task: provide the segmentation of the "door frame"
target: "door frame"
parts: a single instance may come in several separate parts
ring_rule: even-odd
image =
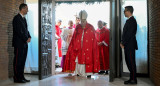
[[[112,82],[114,81],[114,78],[118,77],[116,76],[120,77],[120,66],[119,68],[120,60],[120,49],[119,45],[120,41],[119,36],[119,27],[120,29],[119,20],[119,15],[118,11],[120,7],[119,2],[120,0],[116,1],[118,0],[107,0],[105,1],[110,1],[110,28],[111,26],[110,31],[111,29],[110,34],[110,43],[109,50],[110,66],[109,81]],[[55,52],[55,44],[54,41],[55,43],[55,38],[53,37],[55,33],[55,24],[54,25],[53,23],[55,23],[55,8],[56,3],[55,0],[52,0],[52,27],[53,28],[52,32],[52,58],[51,62],[52,64],[52,68],[51,72],[53,76],[55,73],[55,53],[54,54],[53,52]],[[39,6],[38,4],[39,12],[39,44],[41,44],[41,33],[40,35],[41,31],[41,20],[42,22],[41,17],[41,1],[43,0],[39,0],[38,2]],[[41,55],[41,46],[39,46],[39,63],[40,65],[41,63],[41,59],[40,61]],[[39,64],[39,77],[40,81],[42,79],[40,70],[41,70],[41,68]],[[66,0],[69,1],[73,1],[71,0]],[[61,1],[65,2],[63,0]],[[58,0],[60,1],[62,0]]]
[[[147,59],[148,60],[147,63],[148,61],[147,65],[148,69],[147,72],[149,73],[145,74],[141,73],[137,73],[137,77],[149,77],[150,73],[149,68],[150,70],[149,65],[149,18],[148,14],[149,14],[148,4],[148,0],[146,0],[147,5],[146,3],[147,9],[147,22],[148,20],[147,25],[147,31],[148,29],[147,34]],[[121,68],[122,70],[120,75],[123,76],[129,76],[129,72],[123,72],[123,61],[121,64]],[[120,0],[120,5],[122,8],[122,3],[124,2],[121,2],[125,0]],[[122,27],[121,21],[120,22],[121,29],[120,30],[124,29]],[[123,12],[121,7],[120,10],[120,16],[121,15],[121,12]],[[120,54],[123,54],[122,53],[122,52],[121,48],[120,50]],[[121,16],[120,17],[120,21],[122,18],[121,17],[123,17],[123,16]],[[121,40],[121,36],[120,34],[120,38]],[[131,0],[132,2],[134,0]],[[122,57],[122,55],[121,55],[121,59]],[[125,1],[130,1],[128,0]],[[121,32],[120,33],[121,35]]]

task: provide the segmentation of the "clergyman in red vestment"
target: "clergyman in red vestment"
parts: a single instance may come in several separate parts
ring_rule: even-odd
[[[56,30],[55,36],[56,40],[55,44],[56,42],[55,46],[56,44],[56,60],[57,58],[56,63],[56,67],[60,67],[61,63],[62,55],[62,41],[61,36],[62,30],[60,28],[61,22],[63,21],[59,20],[58,20],[55,26],[55,32]]]
[[[62,31],[59,26],[61,25],[61,20],[58,20],[56,25],[55,26],[56,30],[56,34],[54,35],[56,35],[56,39],[58,39],[58,43],[57,41],[58,47],[58,51],[59,57],[62,57],[62,44],[61,33]]]
[[[108,29],[105,27],[103,27],[103,23],[100,19],[100,21],[98,21],[98,29],[96,31],[96,37],[98,45],[99,54],[100,68],[99,74],[100,72],[100,74],[104,73],[108,74],[109,66],[109,29]]]
[[[75,25],[74,23],[73,28],[77,28],[76,27],[80,22],[80,18],[76,15]]]
[[[87,17],[87,12],[85,10],[81,10],[79,14],[81,22],[82,23],[76,26],[78,27],[76,27],[71,41],[67,52],[65,61],[64,65],[63,72],[68,72],[73,73],[74,71],[76,75],[79,76],[88,76],[86,77],[91,78],[91,75],[94,73],[98,73],[99,69],[99,64],[98,49],[97,49],[98,47],[95,36],[95,30],[91,24],[87,23],[86,19]]]

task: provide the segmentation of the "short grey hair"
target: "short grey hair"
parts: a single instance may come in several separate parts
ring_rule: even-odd
[[[59,19],[58,21],[57,19],[57,22],[61,22],[63,21]]]

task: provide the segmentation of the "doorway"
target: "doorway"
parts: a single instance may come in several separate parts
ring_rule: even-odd
[[[137,32],[136,37],[138,45],[138,50],[136,50],[136,60],[137,72],[139,76],[143,75],[147,75],[148,76],[149,71],[148,64],[149,66],[148,61],[149,63],[148,58],[148,40],[147,36],[148,32],[148,21],[147,17],[148,19],[147,10],[147,0],[124,0],[120,3],[122,3],[121,16],[121,31],[123,31],[123,27],[125,23],[126,19],[124,16],[123,11],[124,11],[124,7],[129,5],[133,6],[134,10],[133,15],[135,18],[137,22]],[[122,50],[123,66],[123,74],[127,74],[129,72],[124,59],[125,58],[124,54],[124,50]]]
[[[55,36],[54,38],[55,30],[55,23],[56,17],[55,19],[56,6],[56,2],[51,0],[39,0],[38,3],[38,27],[39,25],[38,34],[38,55],[39,65],[38,67],[39,79],[43,79],[55,74]],[[108,9],[111,10],[107,13],[109,13],[109,17],[103,19],[102,17],[101,20],[106,21],[108,24],[108,28],[112,29],[111,32],[111,33],[113,36],[113,39],[110,41],[114,41],[114,43],[115,43],[114,35],[112,32],[114,33],[115,30],[115,20],[113,22],[112,18],[115,19],[115,11],[115,7],[109,8],[111,7],[107,5],[105,5],[109,7]],[[91,22],[97,29],[97,21],[101,19],[99,19],[95,20],[95,23],[91,20],[88,19],[88,22]],[[115,44],[112,43],[112,48],[115,48]],[[112,13],[114,15],[110,15],[110,11],[114,12]],[[72,14],[73,20],[74,22],[75,18]],[[92,16],[93,17],[96,19],[98,17]],[[85,9],[86,9],[85,7],[86,5],[82,8]],[[77,15],[79,12],[80,11],[77,11]],[[109,2],[110,5],[110,1],[106,1]],[[96,14],[98,13],[94,13],[94,15]],[[110,23],[112,20],[112,24]],[[112,54],[110,58],[111,58],[113,54]],[[74,16],[76,13],[75,11]],[[114,1],[113,1],[114,3],[116,2]],[[105,9],[104,9],[105,11],[107,10]],[[113,53],[115,54],[114,51]],[[112,61],[114,60],[113,58]],[[92,5],[91,3],[90,5]],[[115,4],[113,5],[115,6]],[[114,11],[113,10],[114,8]],[[111,16],[113,17],[110,17]]]
[[[101,3],[95,2],[96,3],[86,4],[85,2],[79,3],[71,3],[73,4],[64,3],[58,4],[57,2],[55,9],[55,21],[60,20],[62,20],[62,23],[60,27],[62,30],[68,27],[68,21],[71,20],[72,20],[75,25],[75,23],[76,17],[79,16],[79,12],[82,10],[86,10],[86,11],[88,15],[87,22],[94,26],[94,28],[96,31],[98,27],[97,24],[99,20],[103,20],[102,21],[107,23],[107,29],[110,29],[110,2],[108,1],[104,1],[106,2],[99,2]],[[60,73],[62,70],[59,64],[59,58],[60,58],[62,57],[58,57],[58,52],[56,52],[55,59],[56,63],[55,61],[56,69],[56,73]],[[63,40],[62,42],[62,48],[63,46]],[[62,55],[63,53],[63,47],[62,49]],[[59,66],[59,67],[57,66],[58,64]]]
[[[28,5],[29,9],[29,11],[27,15],[26,16],[28,27],[28,29],[32,37],[32,39],[31,43],[29,43],[28,53],[25,67],[25,72],[28,73],[34,73],[32,72],[38,73],[38,15],[37,17],[38,13],[38,0],[33,0],[35,1],[31,0],[27,0],[26,3]]]
[[[38,80],[39,69],[39,65],[38,60],[39,60],[38,56],[39,57],[38,53],[39,47],[38,38],[39,40],[38,34],[39,36],[38,29],[39,28],[38,25],[39,25],[38,22],[39,19],[37,15],[38,15],[38,0],[26,0],[25,2],[28,6],[28,12],[26,16],[27,23],[29,32],[30,32],[31,37],[31,41],[28,45],[28,51],[27,58],[26,60],[24,73],[29,74],[33,76],[33,75],[37,77],[36,81],[37,80]]]

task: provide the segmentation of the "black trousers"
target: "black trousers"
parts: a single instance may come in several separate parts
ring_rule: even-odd
[[[125,53],[125,60],[128,68],[130,72],[130,80],[137,80],[136,73],[136,68],[135,55],[135,49],[133,48],[126,48],[124,49]]]
[[[15,80],[19,80],[24,79],[24,69],[27,55],[28,49],[28,45],[24,47],[14,47],[14,56],[15,54],[14,59],[13,65],[14,71],[14,78]]]

